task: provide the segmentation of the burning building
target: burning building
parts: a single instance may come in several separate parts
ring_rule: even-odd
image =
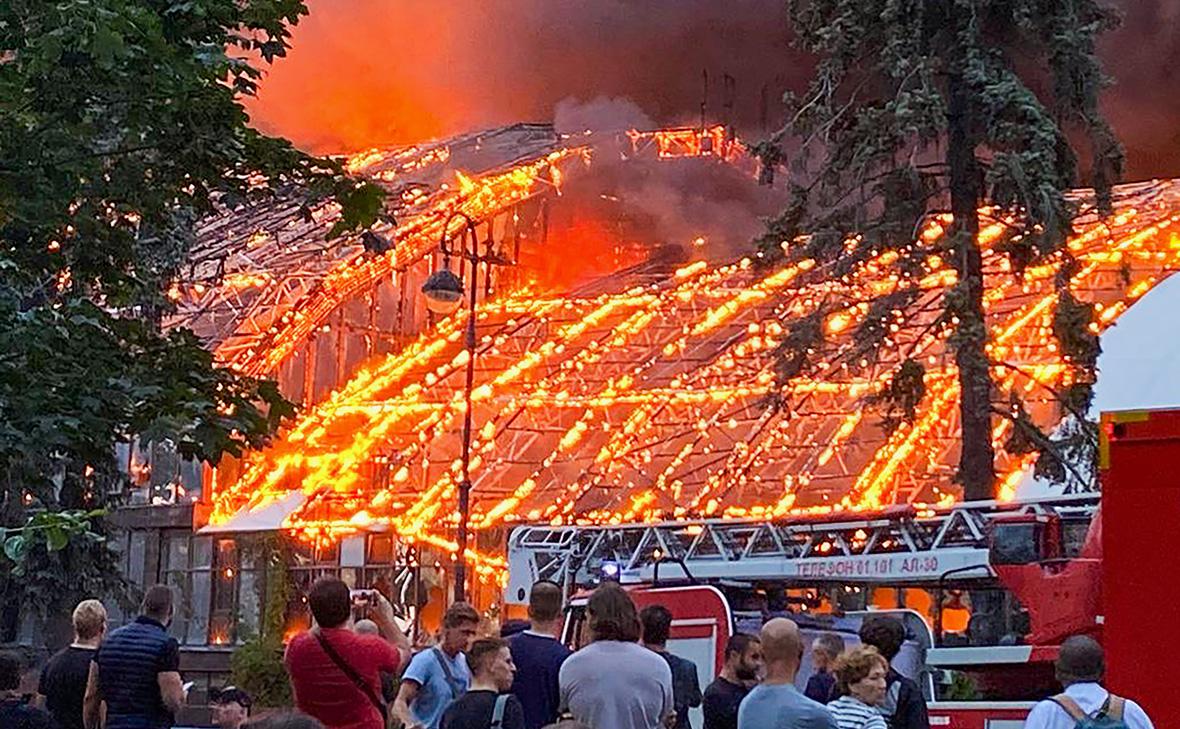
[[[172,290],[178,309],[172,324],[194,328],[226,364],[249,374],[277,378],[287,396],[304,404],[299,417],[268,449],[207,471],[195,513],[199,534],[173,533],[186,547],[161,546],[155,569],[187,590],[192,608],[183,629],[191,643],[234,643],[258,624],[264,570],[238,547],[244,533],[292,534],[292,576],[297,588],[328,571],[387,588],[413,611],[432,611],[455,560],[465,394],[465,311],[441,319],[427,309],[419,291],[429,275],[447,266],[477,284],[476,351],[471,401],[471,584],[481,604],[499,602],[507,530],[521,523],[572,524],[704,518],[781,518],[820,512],[872,510],[896,503],[943,505],[956,499],[958,384],[939,303],[955,272],[932,253],[914,276],[900,277],[888,266],[896,252],[874,252],[853,269],[810,258],[779,267],[763,266],[747,243],[780,201],[756,183],[757,165],[722,128],[560,136],[544,125],[519,125],[413,147],[365,152],[349,159],[348,168],[387,187],[394,220],[356,237],[327,238],[337,212],[329,204],[309,209],[294,199],[207,220],[184,278]],[[1103,221],[1078,193],[1083,210],[1068,248],[1078,264],[1068,282],[1078,298],[1093,305],[1099,332],[1180,265],[1180,183],[1165,181],[1123,186],[1116,191],[1116,216]],[[1006,224],[989,218],[981,233],[988,279],[987,311],[998,399],[1018,392],[1035,423],[1049,428],[1062,417],[1054,392],[1071,376],[1051,337],[1059,262],[1051,260],[1016,273],[996,248]],[[913,420],[887,430],[872,403],[907,357],[922,360],[926,391]],[[775,375],[776,350],[793,326],[822,308],[824,336],[811,365],[785,382]],[[998,418],[993,434],[1002,496],[1010,498],[1033,458],[1004,450],[1012,423]],[[445,257],[438,242],[460,235],[470,219],[480,246],[517,266],[478,266]],[[857,346],[855,332],[867,323],[885,328],[888,346],[871,358]],[[912,304],[883,312],[867,302],[904,288],[919,291]],[[919,235],[926,244],[939,240],[949,220],[931,219]],[[298,588],[288,611],[298,624]]]

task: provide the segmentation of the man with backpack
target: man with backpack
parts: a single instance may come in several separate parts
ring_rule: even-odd
[[[465,655],[476,635],[480,621],[479,613],[467,602],[458,602],[451,605],[444,614],[442,637],[439,645],[422,651],[415,655],[403,675],[399,691],[393,707],[394,715],[409,729],[438,729],[444,711],[449,704],[467,692],[471,681],[471,676]]]
[[[486,638],[474,641],[467,655],[467,661],[472,674],[472,681],[467,693],[450,704],[443,713],[439,729],[525,729],[524,712],[519,699],[511,693],[505,693],[512,687],[515,669],[507,642],[500,638]]]
[[[1134,701],[1113,695],[1100,685],[1105,667],[1102,649],[1096,641],[1086,636],[1073,636],[1062,644],[1055,668],[1057,678],[1064,687],[1064,692],[1035,705],[1025,723],[1025,729],[1153,729],[1152,723],[1144,711]]]

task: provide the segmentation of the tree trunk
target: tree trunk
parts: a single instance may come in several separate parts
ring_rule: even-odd
[[[983,277],[981,253],[978,243],[978,209],[981,202],[980,170],[975,155],[976,144],[970,125],[968,91],[961,76],[961,61],[956,59],[948,81],[948,155],[952,212],[954,217],[951,233],[953,244],[953,260],[959,281],[952,308],[959,321],[953,339],[960,389],[961,452],[958,479],[962,485],[965,500],[993,499],[994,455],[991,439],[991,382],[986,350],[987,331],[983,308]]]

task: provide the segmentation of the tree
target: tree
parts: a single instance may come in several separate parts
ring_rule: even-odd
[[[303,0],[7,0],[0,11],[0,526],[20,527],[38,513],[90,511],[91,526],[48,539],[9,539],[0,572],[5,596],[24,595],[26,604],[44,613],[68,608],[79,593],[118,585],[118,574],[103,535],[101,510],[121,488],[113,447],[134,437],[173,443],[182,455],[211,461],[262,444],[292,410],[273,382],[256,380],[219,368],[191,331],[162,331],[159,322],[171,305],[166,293],[194,242],[194,222],[215,211],[276,195],[334,196],[343,204],[340,229],[369,226],[380,212],[378,188],[346,178],[337,162],[312,157],[251,128],[240,97],[255,93],[261,65],[285,54],[291,27],[308,11]]]
[[[999,246],[1018,272],[1033,262],[1056,257],[1067,272],[1072,266],[1065,243],[1079,205],[1064,194],[1079,180],[1077,148],[1089,148],[1089,173],[1101,211],[1110,212],[1110,189],[1122,170],[1122,150],[1097,106],[1105,81],[1095,51],[1096,36],[1115,25],[1115,15],[1094,0],[956,0],[877,2],[862,0],[790,0],[789,14],[797,44],[819,59],[805,95],[787,97],[789,123],[757,150],[771,162],[790,149],[791,204],[759,241],[760,256],[770,264],[788,257],[836,257],[845,269],[881,250],[897,250],[896,270],[905,278],[920,272],[929,255],[938,254],[955,268],[958,282],[946,293],[942,308],[958,372],[962,441],[958,478],[968,499],[991,498],[994,478],[992,415],[1018,418],[1022,408],[994,405],[983,303],[985,283],[979,241],[981,206],[990,205],[986,219],[1007,224]],[[1089,405],[1098,345],[1087,327],[1094,312],[1069,294],[1067,276],[1060,276],[1056,335],[1071,363],[1073,384],[1061,397],[1067,412],[1084,413]],[[940,212],[954,215],[949,233],[932,245],[914,239],[926,221]],[[918,290],[905,287],[872,304],[884,313],[912,302]],[[870,354],[885,340],[881,327],[858,332]],[[788,373],[801,362],[801,349],[787,344],[779,351]],[[913,384],[915,361],[902,374]],[[1026,434],[1031,422],[1025,418],[1015,430]],[[844,245],[853,234],[862,236],[857,246]],[[815,346],[815,340],[801,337],[802,348]],[[881,321],[875,310],[865,321]]]

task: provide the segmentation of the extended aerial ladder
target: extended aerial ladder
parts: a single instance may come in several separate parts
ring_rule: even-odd
[[[508,543],[509,577],[505,599],[511,603],[523,603],[533,582],[544,579],[557,582],[569,592],[597,584],[604,575],[624,583],[652,583],[658,578],[737,582],[781,581],[796,585],[842,582],[849,584],[938,585],[952,575],[957,580],[996,577],[991,561],[992,533],[998,524],[1008,524],[1034,540],[1045,538],[1038,526],[1053,522],[1063,556],[1075,555],[1099,506],[1098,494],[1014,502],[972,502],[941,508],[906,505],[871,514],[835,513],[822,516],[784,519],[701,520],[593,526],[523,526],[513,530]]]

